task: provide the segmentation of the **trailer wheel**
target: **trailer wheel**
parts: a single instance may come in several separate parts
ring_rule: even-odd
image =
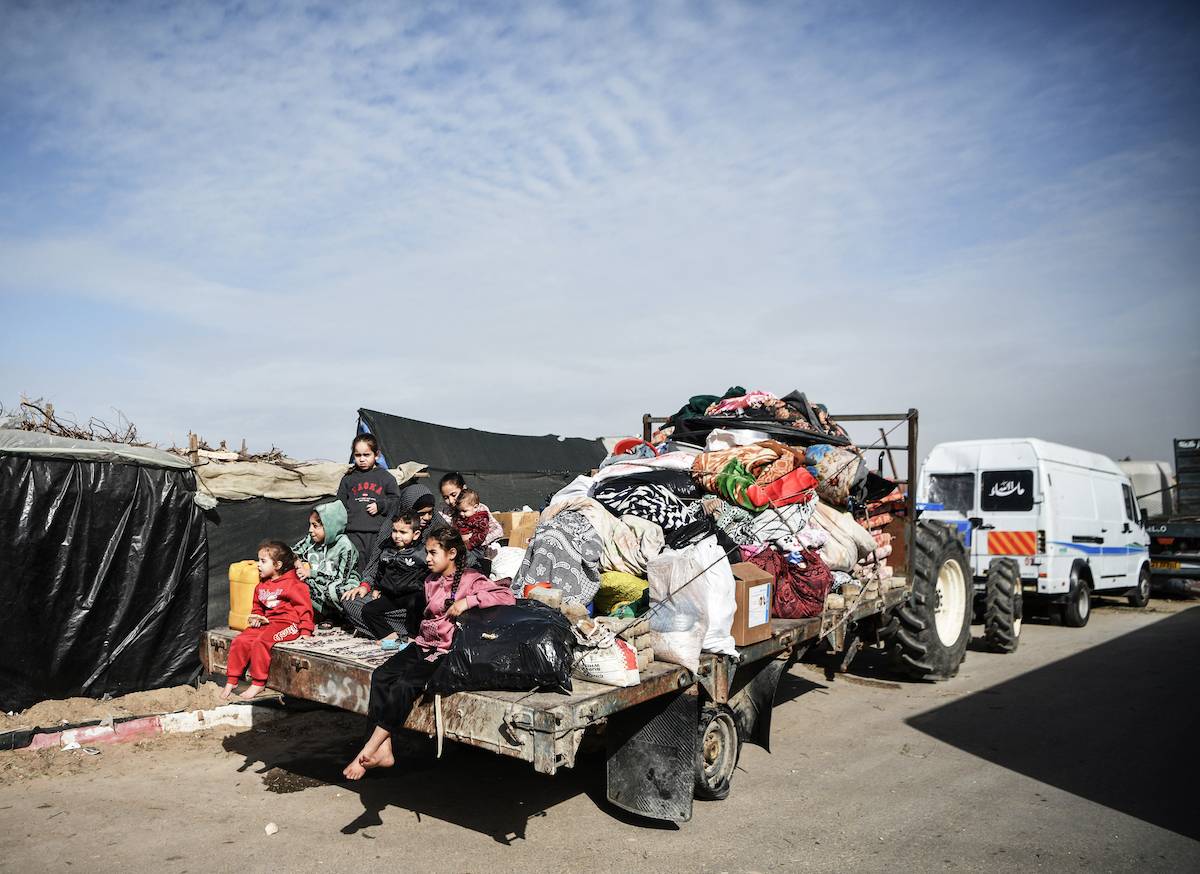
[[[985,594],[985,640],[990,650],[1001,653],[1010,653],[1016,650],[1018,645],[1023,613],[1022,593],[1019,566],[1015,560],[1010,558],[996,558],[991,561],[987,571]]]
[[[911,568],[911,592],[895,613],[895,622],[889,622],[887,646],[893,668],[916,679],[944,679],[955,676],[965,656],[970,637],[970,626],[973,610],[972,579],[969,560],[962,536],[956,529],[932,520],[920,520],[916,523]]]
[[[1087,580],[1077,564],[1070,572],[1070,585],[1067,602],[1062,608],[1062,621],[1067,627],[1080,628],[1086,626],[1090,617],[1090,591]]]
[[[722,800],[728,796],[733,775],[740,755],[741,743],[734,718],[727,708],[706,704],[701,711],[699,720],[695,769],[695,797],[708,800]]]
[[[1128,597],[1128,601],[1130,605],[1136,608],[1143,608],[1147,606],[1150,600],[1151,576],[1149,568],[1144,565],[1139,572],[1138,583],[1136,588],[1129,593]]]

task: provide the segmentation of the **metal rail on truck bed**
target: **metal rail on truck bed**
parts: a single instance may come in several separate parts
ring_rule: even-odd
[[[529,762],[541,773],[554,774],[560,767],[572,767],[584,733],[613,715],[698,683],[715,703],[723,704],[730,700],[737,672],[816,642],[822,636],[822,617],[793,620],[772,619],[772,637],[739,650],[739,659],[705,653],[696,677],[680,666],[655,661],[642,671],[639,685],[621,688],[574,680],[571,694],[486,691],[456,693],[442,699],[443,734],[446,738]],[[267,685],[286,694],[362,714],[367,713],[371,671],[387,659],[376,642],[337,633],[275,645]],[[825,627],[835,634],[847,624],[894,607],[904,595],[902,582],[875,599],[861,603],[847,617],[843,611],[825,615]],[[224,674],[230,643],[237,632],[224,627],[205,632],[201,649],[202,662],[209,673]],[[408,729],[433,735],[436,729],[432,702],[419,702],[405,723]]]

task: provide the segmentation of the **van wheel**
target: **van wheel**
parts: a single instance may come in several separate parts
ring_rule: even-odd
[[[1136,588],[1128,594],[1128,601],[1130,605],[1136,608],[1143,608],[1148,605],[1150,598],[1151,575],[1149,569],[1143,565],[1139,573],[1138,583]]]
[[[1071,570],[1070,581],[1070,586],[1067,603],[1062,607],[1062,622],[1069,627],[1080,628],[1086,626],[1090,617],[1090,591],[1086,580],[1077,566]]]
[[[896,623],[889,620],[884,640],[893,669],[917,679],[945,679],[955,676],[965,656],[970,637],[970,626],[973,610],[972,579],[969,560],[961,534],[954,528],[932,520],[919,520],[915,527],[914,548],[911,564],[911,591],[895,612]]]
[[[736,723],[728,709],[712,705],[707,705],[701,710],[698,729],[695,771],[695,798],[709,800],[722,800],[729,795],[731,781],[740,755],[741,743]]]
[[[987,570],[985,596],[985,640],[990,651],[1002,653],[1010,653],[1016,650],[1018,645],[1023,612],[1022,593],[1019,566],[1015,560],[1010,558],[995,558],[991,562]]]

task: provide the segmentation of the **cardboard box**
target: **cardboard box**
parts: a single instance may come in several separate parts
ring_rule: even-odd
[[[529,512],[499,512],[493,514],[503,529],[509,546],[526,548],[534,533],[540,518],[540,513],[535,511]]]
[[[770,617],[772,588],[774,584],[774,577],[751,563],[743,562],[732,565],[735,581],[736,610],[732,630],[736,646],[744,646],[768,639],[771,635]]]

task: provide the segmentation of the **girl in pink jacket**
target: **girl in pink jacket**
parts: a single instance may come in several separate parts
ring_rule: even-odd
[[[425,583],[426,606],[419,633],[407,647],[372,672],[368,716],[375,725],[372,735],[359,753],[343,772],[348,779],[360,779],[368,768],[393,766],[391,735],[403,727],[412,707],[435,670],[438,658],[449,650],[456,628],[454,620],[468,609],[515,604],[515,598],[507,585],[494,583],[481,573],[465,568],[467,550],[459,533],[451,528],[440,528],[431,532],[426,539],[426,563],[430,571]]]

